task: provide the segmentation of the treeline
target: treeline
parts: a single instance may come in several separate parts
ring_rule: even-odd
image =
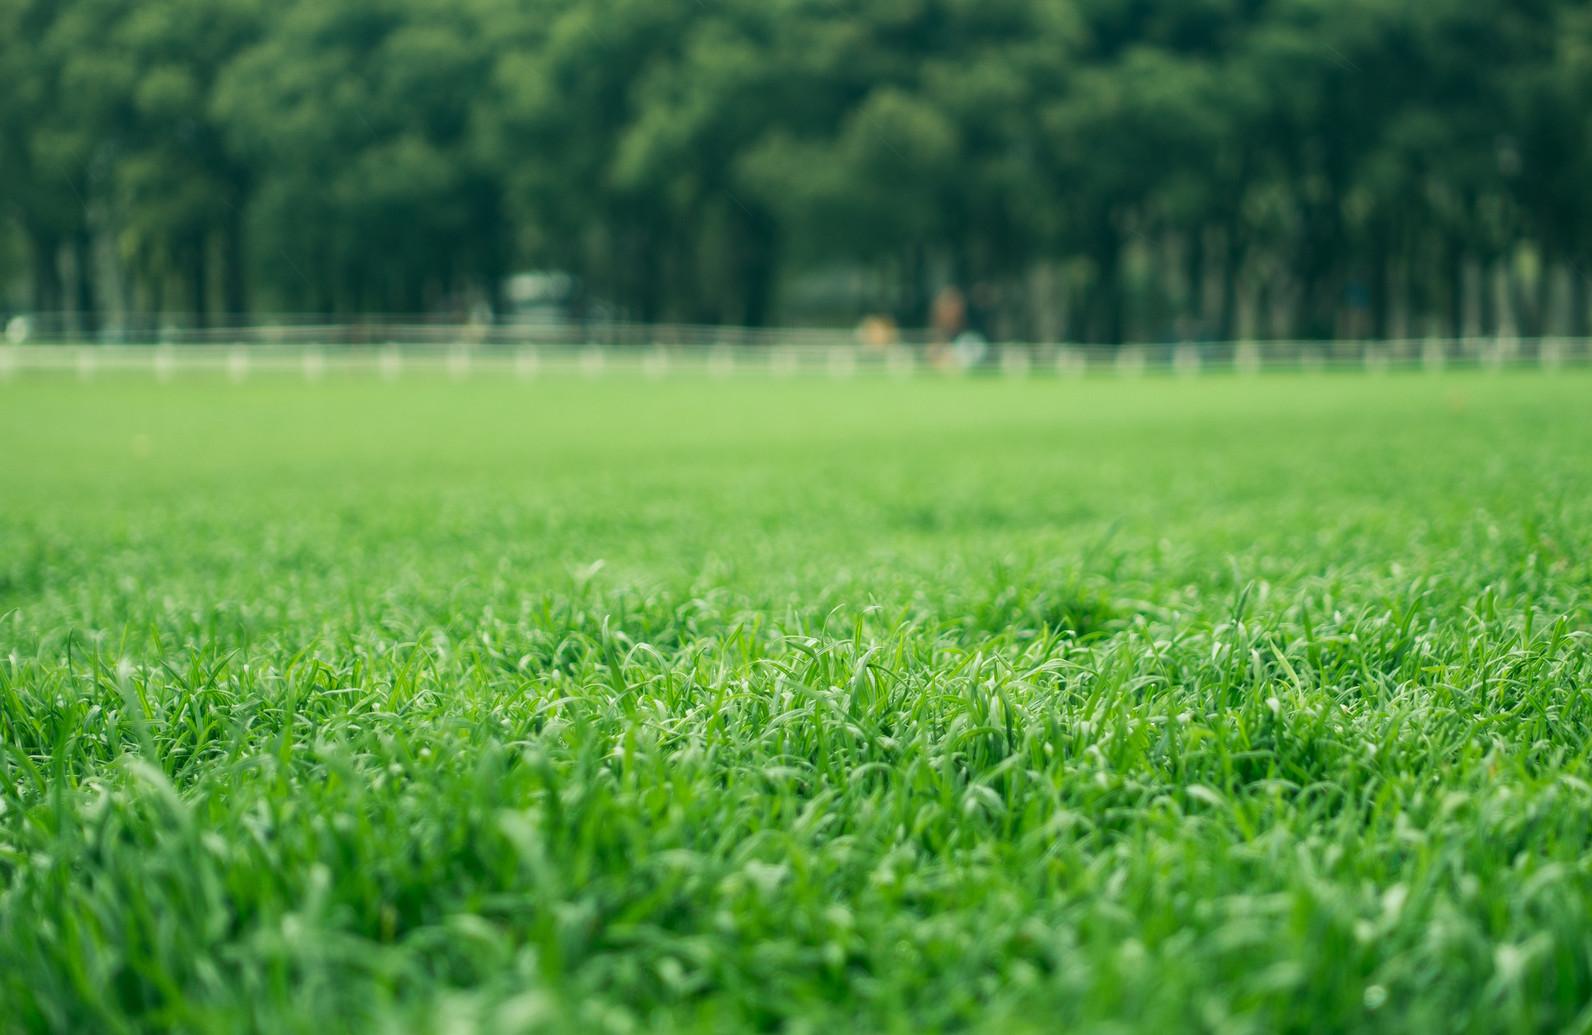
[[[632,320],[756,325],[808,317],[816,284],[842,284],[851,317],[873,310],[921,327],[940,286],[958,284],[989,335],[1076,340],[1587,333],[1592,208],[1592,5],[1575,0],[724,0],[0,0],[0,270],[11,307],[66,314],[86,334],[138,312],[209,325],[267,311],[337,314],[502,312],[505,275],[523,268],[569,273],[572,311]]]

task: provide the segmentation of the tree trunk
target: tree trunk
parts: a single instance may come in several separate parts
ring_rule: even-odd
[[[1186,295],[1183,315],[1187,316],[1187,325],[1183,330],[1183,337],[1200,338],[1206,336],[1205,317],[1206,244],[1204,225],[1197,225],[1189,234],[1185,258],[1186,262],[1184,273]]]
[[[1369,305],[1370,309],[1370,337],[1379,341],[1385,341],[1389,335],[1390,293],[1392,270],[1389,247],[1384,234],[1378,232],[1373,248]]]
[[[1457,240],[1450,240],[1446,250],[1446,269],[1448,313],[1448,324],[1451,338],[1458,339],[1464,337],[1465,296],[1466,282],[1464,253]]]
[[[1480,321],[1479,334],[1483,337],[1495,337],[1500,331],[1496,286],[1495,266],[1492,256],[1488,256],[1480,263]]]
[[[1217,337],[1224,342],[1232,342],[1236,335],[1239,278],[1246,252],[1246,245],[1235,218],[1226,226],[1225,235],[1218,332]]]
[[[55,235],[33,227],[29,232],[30,246],[33,270],[32,279],[32,307],[36,315],[53,319],[58,317],[63,307],[63,288],[59,265],[59,240]]]
[[[741,281],[740,319],[743,325],[751,327],[764,327],[771,317],[778,264],[777,227],[772,219],[762,214],[755,217],[748,213],[742,236],[744,251],[740,265]]]
[[[1517,335],[1527,338],[1539,337],[1543,332],[1547,314],[1547,298],[1550,281],[1549,272],[1552,264],[1546,252],[1539,254],[1537,277],[1533,283],[1528,284],[1516,268],[1516,263],[1510,262],[1504,277],[1511,310],[1515,317],[1515,327]]]
[[[209,312],[208,274],[209,270],[207,239],[202,231],[192,234],[185,250],[187,260],[185,273],[188,291],[192,325],[196,330],[207,327]]]
[[[901,264],[901,294],[897,322],[902,327],[920,328],[928,325],[930,305],[928,283],[928,266],[926,248],[920,244],[914,244],[908,248]]]
[[[1557,269],[1555,255],[1550,251],[1544,249],[1541,257],[1535,289],[1532,337],[1540,337],[1550,334],[1553,317],[1553,283]]]
[[[1589,333],[1589,317],[1592,313],[1589,296],[1588,273],[1586,265],[1580,262],[1572,262],[1569,269],[1570,277],[1569,333],[1573,336],[1584,337]]]
[[[94,260],[91,234],[86,226],[78,229],[73,236],[72,247],[74,274],[74,304],[79,330],[87,336],[93,336],[98,329],[94,284]]]
[[[240,205],[235,203],[228,208],[221,229],[222,296],[221,303],[224,310],[224,322],[231,326],[237,326],[243,322],[248,310],[246,272],[244,268],[245,240],[244,221]]]
[[[1114,228],[1108,227],[1098,237],[1094,253],[1095,273],[1091,323],[1089,335],[1094,342],[1105,344],[1122,344],[1125,316],[1120,272],[1121,240]]]

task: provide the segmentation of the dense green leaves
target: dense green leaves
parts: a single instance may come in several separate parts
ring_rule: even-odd
[[[3,0],[0,4],[0,149],[10,250],[31,253],[31,276],[8,275],[10,303],[127,323],[130,311],[201,321],[216,310],[473,311],[494,307],[505,271],[541,267],[574,275],[577,311],[647,320],[753,323],[884,310],[919,326],[937,287],[953,282],[979,298],[974,318],[991,335],[1117,341],[1125,338],[1586,333],[1592,212],[1581,186],[1589,174],[1592,25],[1581,5],[1560,0],[1249,0],[1070,0],[894,0],[857,7],[824,0],[470,0],[449,4],[420,1]],[[849,275],[870,286],[827,300],[792,289],[804,273]]]

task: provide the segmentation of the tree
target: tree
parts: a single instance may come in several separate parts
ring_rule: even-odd
[[[271,33],[229,65],[218,84],[213,106],[226,139],[258,174],[250,227],[264,278],[274,286],[277,304],[320,312],[417,311],[472,292],[490,296],[503,270],[500,189],[473,152],[469,130],[474,96],[487,71],[488,57],[477,44],[470,8],[439,7],[421,0],[360,0],[344,4],[291,3]]]
[[[465,312],[493,302],[505,270],[526,265],[571,273],[587,315],[644,321],[755,324],[781,319],[781,286],[812,270],[866,273],[856,306],[920,325],[940,284],[969,289],[985,328],[1003,337],[1038,334],[1038,313],[1064,314],[1064,334],[1093,341],[1258,334],[1316,337],[1588,329],[1592,207],[1582,186],[1592,168],[1592,16],[1574,0],[891,0],[859,6],[835,0],[418,0],[0,0],[0,210],[27,255],[22,275],[32,307],[91,329],[97,312],[206,323],[215,311]]]

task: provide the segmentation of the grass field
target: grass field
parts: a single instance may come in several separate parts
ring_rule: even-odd
[[[358,380],[13,380],[0,393],[0,1031],[195,1030],[997,1032],[1589,1031],[1592,1013],[1592,376],[1531,373],[1056,381]]]

